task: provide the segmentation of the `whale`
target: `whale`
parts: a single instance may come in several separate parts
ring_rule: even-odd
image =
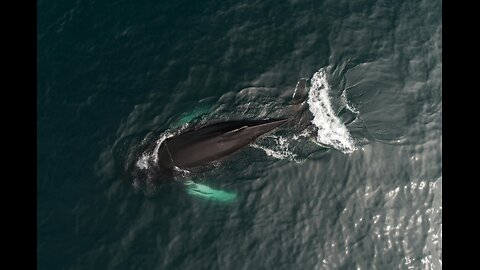
[[[272,131],[288,122],[293,123],[297,129],[305,129],[305,123],[309,123],[312,117],[307,108],[306,99],[308,93],[306,83],[306,79],[300,79],[296,85],[289,108],[289,117],[276,119],[244,120],[234,120],[214,123],[199,127],[189,129],[175,136],[165,139],[161,144],[157,152],[157,165],[164,171],[170,171],[176,168],[189,169],[206,165],[223,159],[237,152],[250,144],[263,135]]]
[[[195,168],[204,167],[233,155],[248,146],[260,137],[270,132],[287,123],[290,119],[268,119],[266,120],[244,120],[220,122],[186,130],[175,136],[164,139],[161,143],[156,154],[154,169],[156,173],[156,181],[163,182],[173,180],[179,172],[195,170]],[[202,183],[198,183],[189,178],[184,181],[188,194],[210,200],[226,202],[231,202],[235,200],[236,194],[231,192],[215,189]]]
[[[230,192],[214,189],[203,182],[199,183],[198,173],[213,167],[209,165],[216,165],[251,145],[258,139],[284,126],[288,132],[304,130],[310,126],[312,117],[309,111],[307,101],[308,92],[305,78],[298,82],[293,94],[286,93],[291,98],[290,102],[279,111],[280,118],[230,120],[189,125],[183,130],[181,129],[160,141],[156,140],[144,148],[139,148],[138,153],[151,153],[151,158],[145,160],[142,155],[128,166],[127,169],[133,166],[133,170],[129,170],[131,176],[137,179],[145,179],[143,183],[151,183],[155,185],[165,183],[181,183],[185,185],[189,194],[211,200],[224,201],[231,201],[235,199],[236,195]]]
[[[161,144],[158,150],[157,157],[157,165],[161,167],[165,170],[171,170],[176,168],[189,169],[207,165],[225,158],[237,152],[250,144],[263,135],[273,130],[286,123],[289,119],[269,119],[267,120],[249,120],[229,121],[216,123],[201,127],[187,130],[178,135],[165,139]]]

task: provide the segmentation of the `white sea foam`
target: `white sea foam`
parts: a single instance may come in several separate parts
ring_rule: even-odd
[[[148,161],[150,157],[151,156],[144,152],[138,160],[136,164],[136,166],[140,169],[148,169],[149,165],[148,166]]]
[[[267,155],[282,160],[287,159],[291,161],[297,161],[297,159],[298,155],[289,149],[290,145],[289,143],[290,143],[291,138],[288,138],[271,134],[266,138],[272,139],[275,141],[274,146],[267,147],[259,144],[259,143],[252,144],[251,146],[255,148],[263,150]]]
[[[181,167],[174,166],[173,169],[183,177],[188,176],[190,173],[191,172],[185,169],[179,168]]]
[[[341,96],[342,100],[344,103],[347,109],[351,111],[352,113],[359,114],[359,112],[357,108],[355,108],[355,106],[349,103],[347,98],[346,95],[346,91],[343,91],[342,95]]]
[[[284,152],[276,151],[263,146],[261,146],[257,144],[252,144],[251,146],[255,148],[263,150],[267,155],[273,157],[277,159],[285,159],[288,157],[288,153]]]
[[[326,78],[326,73],[325,68],[322,68],[313,75],[311,79],[311,86],[309,90],[307,103],[309,104],[309,109],[314,117],[312,122],[318,129],[316,138],[317,142],[323,145],[330,146],[345,153],[350,153],[356,150],[356,146],[347,128],[336,115],[334,111],[329,97],[330,87]]]
[[[175,134],[168,132],[170,131],[165,131],[160,137],[160,138],[155,141],[155,148],[151,151],[146,150],[148,151],[143,152],[139,159],[137,160],[136,165],[139,169],[143,169],[144,170],[149,168],[151,163],[148,161],[153,161],[154,164],[156,164],[158,160],[158,151],[160,147],[160,146],[165,139],[170,137],[174,135]]]
[[[355,143],[346,127],[336,115],[329,96],[330,88],[326,76],[326,71],[323,67],[310,78],[310,86],[307,99],[308,107],[314,117],[310,122],[317,127],[317,133],[314,142],[323,147],[332,147],[344,153],[351,153],[357,149]],[[311,134],[311,130],[304,129],[298,134],[294,134],[290,138],[273,135],[266,137],[275,141],[274,145],[266,146],[260,142],[251,145],[252,147],[263,150],[269,156],[279,159],[287,159],[291,161],[297,161],[298,155],[291,148],[289,142],[296,141],[302,138],[310,138],[316,134]],[[352,105],[348,103],[345,93],[343,93],[341,98],[347,109],[355,113],[359,113]],[[292,97],[293,99],[297,93],[298,82]]]

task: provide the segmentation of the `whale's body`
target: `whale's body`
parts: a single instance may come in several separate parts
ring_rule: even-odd
[[[133,159],[127,169],[134,179],[138,179],[139,187],[143,183],[148,191],[156,192],[157,184],[166,183],[182,179],[189,193],[196,196],[221,201],[231,201],[235,199],[235,194],[221,190],[217,190],[208,186],[204,183],[198,183],[194,181],[199,172],[212,167],[207,165],[215,164],[246,147],[263,135],[272,131],[284,124],[288,124],[288,131],[300,131],[310,127],[310,121],[313,117],[309,112],[306,99],[308,95],[306,80],[302,78],[298,83],[293,93],[292,100],[276,115],[284,115],[282,119],[242,120],[227,121],[200,125],[196,125],[165,139],[158,146],[159,138],[144,148],[138,149],[144,153],[137,159]],[[185,117],[181,120],[187,119],[191,121],[192,117]]]
[[[288,119],[275,119],[273,120],[248,120],[223,122],[188,130],[178,135],[165,139],[159,147],[157,159],[157,164],[164,169],[171,170],[175,168],[188,169],[206,165],[222,159],[230,155],[247,146],[261,136],[273,130],[288,121]]]

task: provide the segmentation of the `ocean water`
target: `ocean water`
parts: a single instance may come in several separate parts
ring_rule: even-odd
[[[442,1],[267,1],[39,1],[37,5],[37,164],[37,269],[442,269]],[[290,115],[289,103],[299,92],[300,82],[307,82],[304,112],[308,120],[302,128],[280,128],[226,159],[195,171],[179,169],[173,182],[159,183],[149,174],[157,146],[162,140],[194,126],[227,120],[276,118]]]

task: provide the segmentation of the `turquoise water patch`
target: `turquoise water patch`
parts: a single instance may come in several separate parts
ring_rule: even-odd
[[[187,182],[186,180],[187,190],[188,194],[198,197],[204,198],[209,200],[227,202],[233,202],[236,198],[236,193],[224,191],[225,190],[214,189],[204,184],[199,184],[194,182],[190,180],[188,180]]]
[[[204,115],[208,113],[210,108],[210,104],[207,104],[199,106],[196,107],[191,111],[187,113],[182,114],[182,116],[171,126],[175,127],[178,127],[183,125],[200,116]]]

